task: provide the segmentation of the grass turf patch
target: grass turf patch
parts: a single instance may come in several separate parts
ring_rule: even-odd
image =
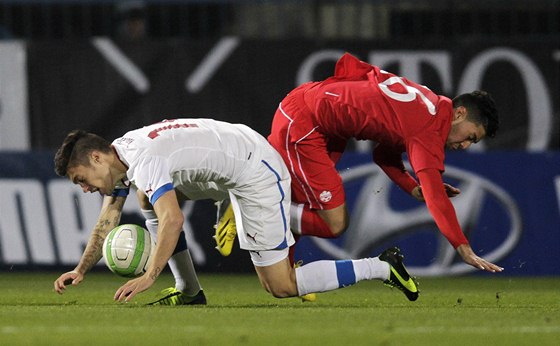
[[[410,303],[400,291],[386,287],[379,281],[363,282],[351,287],[319,295],[315,303],[303,303],[298,298],[276,299],[267,294],[260,286],[256,275],[201,275],[200,279],[208,299],[208,306],[159,307],[143,305],[155,298],[160,289],[173,285],[172,277],[165,273],[153,288],[137,296],[134,302],[125,304],[112,301],[113,293],[125,280],[111,274],[91,272],[78,287],[69,287],[64,295],[55,294],[52,283],[59,273],[24,273],[2,272],[0,276],[0,341],[6,345],[145,345],[149,344],[228,345],[475,345],[479,344],[510,345],[555,345],[560,336],[560,278],[533,278],[490,276],[428,279],[420,279],[420,299]]]

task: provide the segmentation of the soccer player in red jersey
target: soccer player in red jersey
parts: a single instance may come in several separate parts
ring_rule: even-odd
[[[502,272],[502,268],[476,255],[462,231],[449,198],[461,193],[457,188],[443,183],[444,149],[462,150],[486,137],[494,137],[499,124],[495,103],[488,93],[481,91],[460,95],[452,100],[436,94],[426,87],[390,73],[359,60],[350,54],[344,54],[336,64],[334,76],[322,81],[305,83],[292,91],[282,100],[275,114],[268,140],[284,159],[292,177],[292,195],[291,228],[296,233],[327,238],[340,236],[348,226],[348,217],[342,180],[335,166],[350,138],[376,141],[372,158],[399,187],[417,199],[425,202],[439,229],[468,265],[490,272]],[[402,155],[405,151],[418,181],[403,166]]]

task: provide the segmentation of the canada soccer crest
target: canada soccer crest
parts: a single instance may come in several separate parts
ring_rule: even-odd
[[[321,202],[325,203],[329,202],[332,198],[332,193],[329,191],[324,191],[320,194],[319,198],[320,197]]]

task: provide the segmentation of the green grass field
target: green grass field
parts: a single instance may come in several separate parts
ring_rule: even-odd
[[[385,287],[379,282],[362,282],[355,286],[319,295],[316,302],[304,303],[295,298],[281,300],[271,297],[260,287],[256,275],[200,275],[209,303],[204,307],[155,307],[142,305],[156,296],[158,290],[171,285],[172,277],[163,275],[152,289],[137,297],[135,303],[119,304],[112,301],[114,292],[124,280],[111,274],[92,272],[80,286],[69,288],[62,297],[53,292],[52,282],[59,274],[1,272],[0,277],[0,345],[353,345],[560,345],[560,278],[519,278],[497,277],[420,279],[421,296],[417,302],[408,302],[401,292]]]

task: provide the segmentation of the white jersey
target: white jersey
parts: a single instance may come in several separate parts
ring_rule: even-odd
[[[222,191],[227,198],[227,191],[239,185],[249,183],[250,174],[245,173],[261,160],[261,148],[268,145],[265,138],[245,125],[233,124],[207,119],[176,119],[162,122],[131,131],[112,143],[119,157],[128,168],[127,175],[128,179],[147,194],[152,205],[163,192],[175,188],[195,199],[211,198]]]
[[[128,167],[127,178],[140,190],[144,191],[153,205],[161,195],[173,189],[177,190],[192,199],[224,199],[229,195],[236,206],[236,220],[242,231],[239,237],[241,247],[250,250],[266,250],[289,245],[293,242],[289,228],[290,178],[286,167],[278,153],[272,148],[265,138],[245,125],[222,122],[209,119],[177,119],[168,120],[131,131],[113,141],[113,146],[120,160]],[[265,225],[274,226],[275,222],[281,232],[273,232],[268,234],[261,240],[245,243],[245,240],[255,238],[253,233],[261,233]],[[268,208],[271,214],[267,215],[262,211]],[[250,238],[244,237],[247,232]]]

